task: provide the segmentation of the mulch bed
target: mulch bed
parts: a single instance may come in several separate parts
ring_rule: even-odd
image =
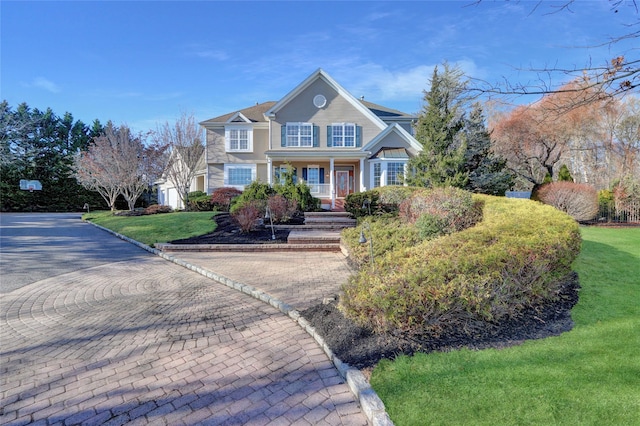
[[[229,213],[218,213],[212,218],[217,224],[215,231],[209,234],[183,239],[171,241],[170,244],[280,244],[287,243],[287,238],[289,234],[290,230],[274,230],[272,235],[270,224],[257,226],[255,229],[249,232],[242,232],[238,224],[234,221]],[[304,218],[300,216],[295,216],[286,224],[297,225],[302,225],[304,222]]]

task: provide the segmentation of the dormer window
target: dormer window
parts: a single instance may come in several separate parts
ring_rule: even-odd
[[[229,125],[225,127],[225,147],[227,152],[253,152],[253,133],[251,125]]]

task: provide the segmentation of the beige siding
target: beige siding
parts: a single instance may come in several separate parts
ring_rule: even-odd
[[[318,79],[306,89],[277,112],[276,119],[272,129],[273,149],[281,149],[281,126],[289,122],[309,122],[319,126],[319,149],[327,149],[327,125],[338,122],[350,122],[362,127],[362,146],[381,132],[380,127],[367,116],[361,112],[323,81]],[[325,95],[327,102],[324,108],[316,108],[313,104],[313,98],[319,94]],[[334,149],[351,150],[358,148],[330,148]],[[304,148],[312,151],[314,148]]]
[[[222,128],[214,130],[207,129],[207,160],[209,164],[214,163],[253,163],[266,162],[266,158],[264,153],[268,150],[268,129],[253,129],[253,152],[233,152],[227,153],[225,149],[225,130]]]
[[[224,164],[208,164],[208,186],[211,192],[218,188],[222,187],[224,182]]]

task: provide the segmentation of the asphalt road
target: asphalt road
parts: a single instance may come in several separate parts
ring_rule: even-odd
[[[0,295],[44,279],[109,263],[130,260],[151,255],[142,249],[119,239],[87,223],[80,221],[81,213],[0,213]]]

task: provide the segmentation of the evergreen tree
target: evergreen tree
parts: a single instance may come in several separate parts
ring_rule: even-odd
[[[464,188],[467,183],[468,175],[464,170],[466,143],[462,132],[464,125],[464,99],[462,95],[467,82],[462,80],[463,73],[457,68],[452,68],[445,62],[443,74],[438,74],[438,67],[434,68],[430,90],[425,92],[423,109],[418,119],[415,138],[422,144],[423,149],[419,155],[411,159],[409,163],[409,173],[406,180],[409,185],[431,187],[452,186]]]
[[[574,180],[566,164],[563,164],[560,169],[558,173],[558,181],[563,181],[574,182]]]
[[[506,160],[498,157],[491,152],[491,142],[490,133],[486,127],[484,114],[480,103],[475,103],[465,122],[465,132],[467,143],[465,157],[464,168],[468,173],[469,178],[466,189],[473,192],[494,195],[504,195],[505,191],[509,190],[513,184],[513,176],[506,168]]]

